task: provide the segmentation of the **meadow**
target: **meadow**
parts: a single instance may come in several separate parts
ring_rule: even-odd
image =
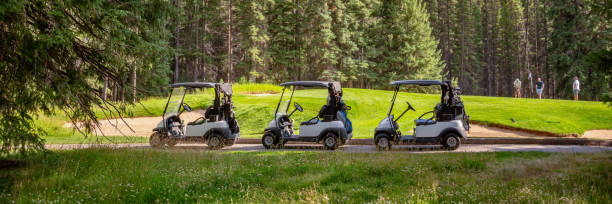
[[[407,154],[402,152],[368,153],[284,151],[246,152],[203,151],[184,149],[156,150],[151,149],[88,149],[57,151],[46,154],[36,155],[4,167],[0,172],[0,201],[21,203],[118,203],[210,203],[214,202],[255,203],[446,203],[454,202],[481,203],[606,203],[612,199],[612,153],[576,154],[525,152]]]
[[[471,121],[487,124],[500,125],[522,129],[547,132],[563,135],[580,135],[587,130],[596,129],[612,129],[612,110],[601,102],[560,100],[547,99],[539,100],[535,99],[475,96],[462,96],[467,112],[470,116]],[[233,98],[236,115],[240,124],[242,138],[259,138],[264,129],[272,118],[280,96],[281,87],[268,84],[235,84]],[[353,108],[347,113],[353,123],[354,131],[354,138],[372,138],[374,129],[381,119],[387,115],[393,91],[344,88],[344,99],[346,104]],[[413,120],[434,107],[440,100],[440,95],[400,92],[393,113],[397,116],[407,107],[406,100],[415,107],[416,112],[410,111],[399,121],[404,133],[410,133],[413,126]],[[68,129],[60,126],[68,120],[63,116],[41,116],[36,122],[48,132],[45,138],[49,143],[88,143],[95,142],[96,137],[90,137],[84,140],[83,136]],[[294,114],[294,120],[300,122],[314,117],[326,101],[327,93],[325,89],[307,89],[296,91],[293,102],[298,102],[305,108],[303,113],[298,112]],[[160,120],[167,99],[162,97],[152,97],[130,106],[126,107],[126,117],[159,116]],[[212,103],[212,90],[192,92],[185,97],[185,102],[195,109],[203,109]],[[123,137],[109,137],[97,140],[104,142],[142,142],[143,138]],[[99,110],[97,116],[101,118],[117,117],[106,115]],[[288,111],[294,110],[292,104]]]

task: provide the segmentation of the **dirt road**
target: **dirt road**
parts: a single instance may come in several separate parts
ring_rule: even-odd
[[[439,145],[404,145],[394,146],[392,152],[421,153],[456,152],[525,152],[529,151],[550,152],[577,153],[582,153],[608,151],[612,151],[612,147],[592,146],[562,145],[531,145],[509,144],[466,144],[461,146],[458,150],[452,151],[443,150]],[[66,144],[62,145],[45,145],[49,149],[75,149],[105,147],[106,148],[150,148],[148,144]],[[268,151],[259,144],[237,144],[233,146],[224,148],[222,151]],[[353,152],[378,152],[374,145],[345,145],[336,151]],[[288,144],[283,151],[324,151],[321,145]],[[200,144],[180,144],[174,147],[168,150],[207,150],[206,145]]]

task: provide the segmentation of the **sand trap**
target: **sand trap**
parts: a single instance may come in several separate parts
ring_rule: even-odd
[[[588,130],[590,131],[585,131],[585,132],[582,136],[582,138],[602,139],[612,139],[612,130]]]
[[[128,118],[124,118],[124,121],[120,119],[100,120],[100,128],[103,132],[96,128],[94,133],[97,135],[114,136],[137,136],[148,137],[154,131],[152,131],[162,119],[160,115],[159,117],[144,117]],[[186,122],[190,122],[195,120],[200,117],[203,117],[205,111],[201,110],[195,110],[191,112],[186,112],[181,114],[181,119]],[[65,128],[70,128],[74,127],[72,123],[66,123],[62,126]],[[129,127],[125,124],[129,124]]]
[[[487,137],[510,138],[526,138],[543,137],[547,137],[527,132],[505,129],[494,127],[485,126],[474,124],[470,124],[470,128],[471,128],[470,132],[468,136],[471,137]]]
[[[257,97],[263,96],[267,96],[276,95],[276,93],[262,93],[258,94],[248,94],[246,95],[253,96],[259,96]]]

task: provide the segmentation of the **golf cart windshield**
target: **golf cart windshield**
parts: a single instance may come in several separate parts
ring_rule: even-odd
[[[164,113],[164,119],[168,118],[169,117],[178,115],[179,110],[180,110],[185,93],[185,87],[177,87],[172,89],[171,95],[168,101],[165,112]]]
[[[276,114],[278,115],[287,114],[287,112],[290,107],[290,101],[292,98],[292,94],[293,94],[292,90],[294,90],[294,86],[285,86],[279,102]]]
[[[342,95],[342,91],[341,86],[339,82],[317,81],[295,81],[282,83],[280,85],[284,87],[282,95],[275,112],[275,116],[282,114],[286,114],[292,106],[293,99],[293,95],[296,87],[305,88],[328,88],[326,89],[332,88],[333,92],[337,94]]]

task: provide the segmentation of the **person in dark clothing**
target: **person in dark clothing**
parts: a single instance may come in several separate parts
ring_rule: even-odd
[[[538,81],[536,83],[536,92],[537,94],[539,99],[543,98],[542,97],[542,94],[544,86],[544,84],[541,79],[542,78],[538,78]]]

